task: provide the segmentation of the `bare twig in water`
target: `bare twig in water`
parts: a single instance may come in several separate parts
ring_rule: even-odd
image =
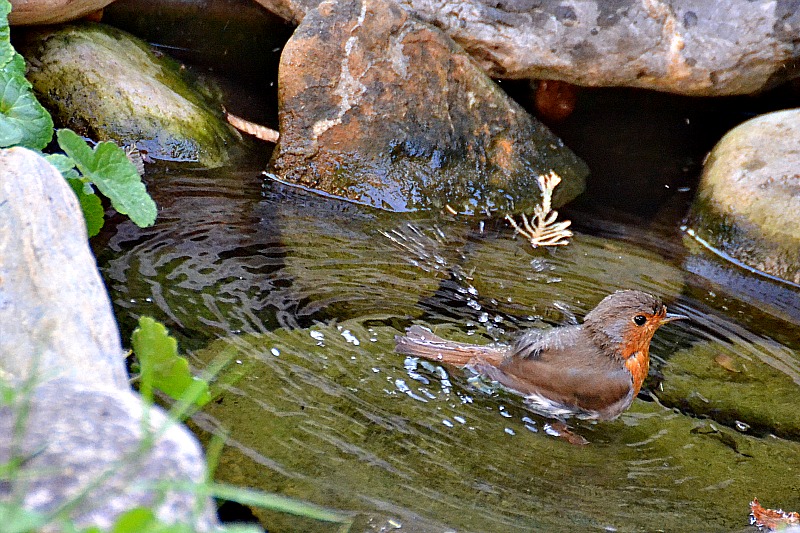
[[[533,248],[544,246],[560,246],[567,245],[573,234],[568,228],[572,221],[556,221],[558,215],[557,211],[551,209],[551,203],[553,190],[561,181],[561,177],[552,170],[548,175],[538,175],[538,181],[542,194],[542,203],[536,206],[530,221],[523,213],[521,226],[509,215],[505,217],[514,229],[516,234],[520,234],[527,238]]]
[[[251,122],[230,113],[223,109],[227,121],[235,128],[245,133],[252,135],[261,140],[272,143],[277,143],[279,139],[279,132],[262,125]]]

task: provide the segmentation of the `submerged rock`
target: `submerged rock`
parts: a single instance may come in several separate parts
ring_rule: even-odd
[[[692,235],[722,255],[769,275],[800,285],[800,172],[800,152],[796,149],[800,138],[800,110],[787,110],[764,115],[748,121],[730,131],[715,147],[708,158],[689,218],[688,226]]]
[[[561,80],[584,86],[628,86],[699,96],[749,94],[797,75],[796,70],[785,67],[798,57],[794,39],[800,24],[800,14],[792,3],[738,2],[671,2],[574,0],[568,3],[549,1],[545,2],[465,0],[438,2],[426,0],[398,0],[397,4],[416,17],[441,29],[467,51],[488,74],[496,78]],[[320,0],[256,0],[285,19],[298,23],[318,4]]]
[[[273,167],[281,180],[377,207],[397,211],[448,207],[463,213],[530,211],[540,198],[536,175],[554,170],[565,179],[555,193],[556,206],[569,201],[583,190],[587,167],[562,142],[499,89],[452,40],[435,28],[417,20],[387,0],[352,0],[345,2],[326,1],[307,14],[283,51],[279,76],[280,122],[281,138],[273,155]]]
[[[660,386],[653,391],[664,405],[677,408],[697,416],[710,418],[745,433],[769,434],[800,441],[800,420],[797,415],[797,394],[800,383],[800,366],[796,353],[775,343],[755,342],[724,343],[720,342],[700,342],[673,354],[661,369],[663,377]]]
[[[0,502],[18,501],[27,510],[46,514],[73,504],[64,514],[80,528],[95,526],[108,530],[121,513],[138,506],[149,507],[166,523],[181,522],[198,531],[208,531],[217,524],[212,502],[177,487],[154,488],[161,483],[203,483],[206,475],[204,458],[195,438],[158,407],[147,405],[129,387],[122,346],[111,307],[89,247],[86,228],[77,199],[64,178],[40,156],[21,147],[0,151],[0,329],[0,383],[4,389],[0,406],[0,464],[18,468],[8,472],[0,486]],[[36,531],[62,531],[56,524],[36,525]]]
[[[163,57],[156,57],[144,42],[122,31],[100,24],[84,23],[30,31],[17,46],[30,65],[27,76],[40,100],[54,115],[56,122],[98,141],[112,140],[125,145],[135,145],[155,159],[196,162],[208,167],[216,167],[227,163],[241,141],[241,136],[224,121],[221,107],[195,88],[173,62]]]
[[[574,430],[592,442],[587,446],[571,446],[546,434],[548,421],[526,411],[520,399],[509,394],[482,392],[467,382],[468,372],[403,357],[394,352],[394,337],[401,330],[367,321],[352,321],[219,340],[196,355],[205,362],[220,355],[231,360],[229,371],[220,378],[228,385],[219,401],[208,404],[200,430],[212,430],[220,422],[230,429],[230,446],[222,455],[218,473],[225,481],[261,487],[359,513],[354,529],[371,530],[392,523],[420,531],[464,530],[513,532],[606,529],[650,531],[654,524],[666,531],[681,531],[688,525],[703,531],[737,530],[746,523],[747,505],[753,494],[781,501],[800,475],[800,444],[777,438],[759,438],[681,414],[655,403],[638,400],[616,421],[603,423],[575,422]],[[273,528],[286,531],[311,530],[306,520],[254,511]],[[439,335],[461,341],[488,342],[466,334],[458,324],[431,324]],[[563,513],[565,500],[569,502],[569,513]]]
[[[483,303],[489,313],[496,312],[518,317],[545,317],[566,312],[566,319],[572,313],[581,316],[591,310],[603,298],[615,290],[632,289],[642,290],[662,298],[667,304],[681,293],[684,284],[682,272],[658,254],[633,244],[577,233],[568,246],[533,250],[525,240],[508,238],[488,239],[475,247],[463,266],[464,270],[471,273],[471,284],[475,287],[478,301]]]

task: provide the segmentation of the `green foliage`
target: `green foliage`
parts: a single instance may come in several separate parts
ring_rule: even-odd
[[[336,511],[295,499],[275,494],[270,494],[255,490],[219,483],[211,483],[207,486],[212,496],[219,499],[236,502],[241,504],[295,515],[320,521],[338,523],[349,526],[353,520],[348,514]]]
[[[175,399],[190,398],[195,405],[201,406],[211,400],[208,382],[192,375],[187,360],[178,355],[177,341],[169,335],[164,325],[149,317],[144,316],[139,319],[139,325],[132,335],[133,349],[139,361],[141,385],[140,390],[145,397],[152,399],[152,389],[158,389]]]
[[[118,212],[128,215],[134,223],[141,227],[152,225],[156,217],[156,205],[146,191],[136,167],[130,162],[122,149],[110,142],[101,142],[93,149],[80,137],[70,130],[60,130],[57,134],[59,145],[68,155],[59,154],[48,156],[48,160],[59,169],[76,193],[86,219],[89,236],[97,235],[103,224],[103,212],[101,203],[93,188],[92,183],[107,197]],[[10,42],[10,30],[7,19],[12,6],[7,0],[0,0],[0,148],[20,146],[41,152],[52,140],[54,124],[50,115],[35,97],[31,86],[25,77],[25,61],[14,49]]]
[[[43,149],[52,139],[53,123],[49,113],[43,108],[34,95],[31,85],[25,78],[25,61],[10,44],[10,32],[6,17],[12,8],[8,0],[1,0],[0,5],[0,147],[7,147],[19,145],[38,150]]]
[[[76,194],[86,222],[88,235],[90,237],[97,235],[104,225],[104,210],[100,199],[91,188],[91,184],[83,182],[81,179],[67,179],[68,183]]]
[[[120,147],[111,142],[100,142],[93,149],[76,133],[68,129],[60,129],[57,133],[58,144],[73,161],[85,180],[92,183],[111,201],[112,205],[119,213],[128,215],[133,222],[141,227],[152,225],[156,219],[157,207],[147,192],[135,167]]]
[[[158,519],[151,508],[137,507],[126,512],[119,516],[109,533],[195,533],[189,525],[183,524],[164,524]]]
[[[16,505],[11,502],[4,502],[0,501],[0,524],[2,524],[2,531],[5,533],[29,533],[41,530],[49,521],[46,515],[25,509],[20,505]]]

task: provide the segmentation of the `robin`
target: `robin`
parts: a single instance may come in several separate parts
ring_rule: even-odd
[[[401,353],[468,368],[493,380],[515,393],[523,396],[531,409],[544,416],[563,420],[572,416],[583,419],[612,420],[628,408],[640,390],[649,368],[649,344],[656,330],[665,323],[689,318],[683,315],[669,314],[659,298],[640,291],[627,290],[615,292],[603,299],[585,318],[583,324],[558,327],[544,333],[532,330],[527,331],[511,346],[482,346],[445,340],[418,325],[409,328],[406,336],[396,336],[396,350]]]

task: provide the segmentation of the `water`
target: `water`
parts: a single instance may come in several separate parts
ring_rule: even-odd
[[[574,210],[566,212],[579,229],[571,245],[555,250],[532,250],[503,223],[384,213],[266,182],[257,171],[172,171],[149,174],[149,187],[161,209],[156,227],[141,230],[124,221],[111,225],[96,244],[99,258],[126,339],[138,316],[146,313],[168,324],[197,369],[220,357],[229,362],[213,387],[220,397],[190,422],[203,440],[224,428],[230,435],[216,474],[222,480],[275,492],[358,513],[354,531],[607,531],[740,530],[747,524],[748,503],[756,495],[765,506],[800,509],[800,418],[795,411],[800,378],[800,305],[795,290],[721,264],[678,229],[679,221],[670,214],[642,219]],[[393,338],[412,323],[426,324],[444,337],[481,343],[510,341],[521,328],[547,328],[581,319],[604,295],[619,288],[637,288],[661,295],[672,311],[689,315],[693,321],[669,324],[658,331],[652,345],[653,366],[643,394],[618,420],[602,423],[576,422],[572,429],[591,443],[577,447],[557,437],[548,421],[527,411],[520,400],[459,370],[407,359],[393,352]],[[255,511],[271,531],[335,531],[334,527],[286,515]],[[729,290],[711,271],[739,274],[743,282]]]

